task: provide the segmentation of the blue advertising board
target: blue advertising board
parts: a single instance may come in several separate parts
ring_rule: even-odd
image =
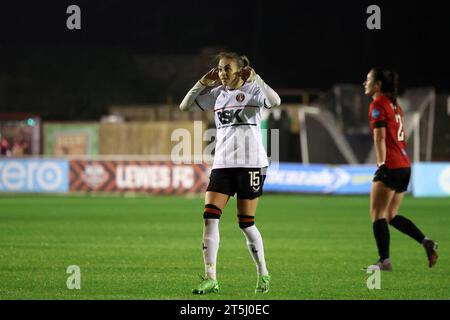
[[[376,170],[376,165],[332,165],[314,164],[308,165],[285,163],[281,163],[276,166],[269,167],[264,185],[264,190],[268,192],[287,192],[310,193],[339,194],[369,194],[374,173]]]
[[[412,170],[413,188],[413,195],[417,197],[441,197],[450,196],[450,163],[415,163]]]
[[[0,192],[42,192],[61,193],[68,192],[69,186],[68,180],[69,174],[69,162],[64,160],[30,159],[13,159],[0,159]]]

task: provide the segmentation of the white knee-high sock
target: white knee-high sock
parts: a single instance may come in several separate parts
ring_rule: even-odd
[[[219,225],[220,219],[204,219],[205,225],[204,223],[203,244],[202,242],[203,249],[203,253],[205,268],[205,275],[207,278],[216,280],[216,268],[217,256],[219,245],[220,240],[219,231]]]
[[[264,276],[269,274],[266,265],[264,254],[263,240],[259,231],[255,225],[251,226],[243,229],[242,230],[246,238],[248,248],[251,255],[256,265],[258,274]]]

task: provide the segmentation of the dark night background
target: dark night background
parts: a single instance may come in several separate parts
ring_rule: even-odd
[[[239,52],[248,56],[257,72],[274,88],[314,88],[327,90],[337,83],[361,83],[370,67],[377,65],[393,68],[401,74],[402,87],[433,86],[439,92],[450,93],[450,52],[448,45],[450,38],[450,14],[443,1],[229,1],[89,1],[16,1],[0,6],[0,111],[37,112],[49,120],[76,120],[97,119],[113,104],[140,104],[178,102],[203,72],[207,71],[213,54],[220,49]],[[66,8],[71,4],[80,5],[82,30],[76,31],[66,29]],[[381,7],[381,30],[367,30],[366,25],[366,7],[374,3]]]

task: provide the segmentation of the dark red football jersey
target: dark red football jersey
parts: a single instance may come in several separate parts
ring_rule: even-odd
[[[406,137],[403,125],[403,112],[400,106],[394,106],[392,102],[388,97],[382,95],[374,99],[370,105],[369,116],[372,135],[375,128],[386,127],[386,156],[385,165],[390,169],[410,167],[410,160],[406,151]]]

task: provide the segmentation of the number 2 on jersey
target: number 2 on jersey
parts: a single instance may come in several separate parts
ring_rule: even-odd
[[[397,133],[397,137],[398,141],[404,141],[405,133],[404,135],[402,119],[400,114],[396,114],[395,117],[397,123],[399,123],[399,125]]]

